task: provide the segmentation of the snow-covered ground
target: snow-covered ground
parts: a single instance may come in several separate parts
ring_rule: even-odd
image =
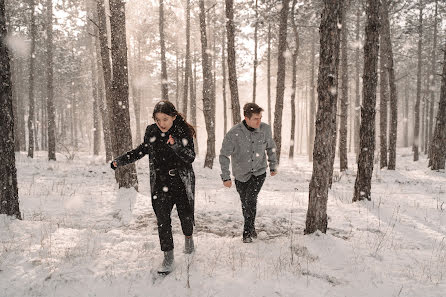
[[[79,154],[70,162],[61,154],[56,162],[46,162],[46,152],[38,152],[36,159],[28,159],[25,154],[17,155],[20,206],[24,221],[12,220],[4,215],[0,216],[0,296],[105,296],[324,296],[446,296],[446,173],[429,171],[424,158],[415,164],[409,149],[400,151],[397,162],[397,171],[375,170],[373,175],[372,202],[351,203],[355,176],[354,156],[348,161],[352,170],[345,174],[336,173],[328,204],[329,228],[327,234],[303,235],[312,167],[305,156],[297,156],[294,161],[282,160],[278,176],[267,178],[259,197],[257,222],[258,239],[249,245],[241,242],[242,218],[240,203],[235,187],[227,189],[222,186],[217,162],[212,170],[203,168],[202,157],[194,163],[197,184],[195,241],[196,251],[193,256],[185,256],[182,252],[184,241],[176,211],[173,212],[176,270],[169,276],[154,280],[152,276],[161,259],[155,219],[150,200],[148,162],[146,157],[138,162],[139,191],[117,188],[113,172],[103,158]]]

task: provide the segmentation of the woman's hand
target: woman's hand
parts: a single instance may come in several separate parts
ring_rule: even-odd
[[[173,145],[175,142],[175,141],[172,136],[173,135],[169,135],[169,140],[168,138],[167,144]]]
[[[117,167],[117,162],[116,161],[112,161],[110,164],[112,169],[115,170]]]

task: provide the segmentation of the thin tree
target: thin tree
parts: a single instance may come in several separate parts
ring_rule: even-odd
[[[423,27],[423,9],[422,0],[419,0],[419,25],[418,32],[419,30],[418,50],[418,54],[417,77],[417,88],[416,95],[415,114],[414,133],[413,148],[414,156],[413,160],[418,162],[419,158],[419,154],[420,136],[420,111],[421,91],[421,87],[422,55],[422,49]]]
[[[29,77],[29,103],[28,126],[28,157],[33,158],[34,154],[35,141],[34,136],[34,132],[35,122],[34,124],[35,113],[34,108],[35,110],[34,89],[35,83],[34,76],[35,72],[36,44],[36,40],[37,30],[35,16],[35,0],[30,0],[30,8],[31,14],[30,25],[31,45],[30,54]]]
[[[164,0],[159,0],[159,31],[160,37],[161,59],[161,91],[162,99],[165,100],[169,100],[168,97],[168,78],[167,73],[166,50],[165,44],[164,21]]]
[[[361,11],[358,7],[356,15],[356,38],[355,63],[356,67],[355,68],[356,72],[355,75],[355,97],[354,130],[354,150],[356,154],[356,160],[359,156],[360,130],[360,111],[361,107],[360,82],[360,25]]]
[[[226,47],[225,49],[226,37],[226,32],[224,28],[222,30],[222,41],[221,48],[222,52],[221,57],[222,77],[222,91],[223,111],[223,118],[224,116],[223,128],[224,136],[227,132],[228,122],[227,108],[226,91],[226,57],[225,53]]]
[[[234,17],[233,0],[225,0],[226,27],[227,33],[227,38],[228,72],[229,85],[230,89],[231,97],[231,102],[232,114],[233,126],[241,121],[240,106],[238,92],[236,65],[235,38]]]
[[[446,44],[445,42],[444,53],[444,59],[442,75],[441,84],[440,98],[436,121],[436,124],[430,150],[431,154],[430,165],[432,170],[436,170],[445,169],[446,153]]]
[[[365,31],[364,58],[363,91],[363,106],[361,110],[360,141],[360,151],[358,161],[358,168],[355,183],[353,201],[364,200],[364,199],[371,200],[371,180],[373,171],[375,144],[375,116],[377,76],[377,65],[379,49],[379,36],[380,22],[379,18],[380,2],[372,0],[367,0],[366,12],[367,20]]]
[[[437,39],[438,31],[437,33],[438,19],[438,1],[436,0],[435,1],[434,27],[433,38],[433,42],[431,60],[431,65],[430,90],[430,104],[428,132],[428,146],[431,147],[433,123],[434,117],[435,94],[436,86],[436,66],[437,54],[436,56]],[[429,148],[429,150],[428,155],[430,159],[431,153]]]
[[[320,26],[320,57],[318,79],[318,106],[315,130],[315,142],[313,154],[313,172],[309,187],[309,203],[306,218],[306,227],[304,231],[305,234],[310,234],[318,230],[325,233],[327,229],[327,205],[329,182],[331,173],[332,161],[332,121],[334,109],[337,99],[337,92],[333,91],[337,89],[337,81],[336,77],[338,72],[340,36],[340,30],[338,26],[342,18],[342,9],[343,1],[329,0],[323,3]]]
[[[295,21],[295,10],[296,0],[293,0],[292,5],[290,18],[291,20],[293,33],[294,37],[295,47],[292,56],[292,82],[291,105],[291,134],[289,154],[289,158],[293,160],[294,154],[295,141],[296,119],[296,111],[295,100],[296,96],[297,72],[297,59],[299,51],[299,34],[297,29],[297,25]]]
[[[19,207],[19,203],[17,179],[17,174],[15,162],[14,141],[14,121],[13,106],[12,85],[10,65],[10,58],[8,49],[5,41],[7,36],[5,9],[5,0],[0,0],[0,75],[2,79],[0,86],[0,152],[1,150],[0,159],[0,214],[5,214],[10,216],[14,216],[18,219],[22,219]]]
[[[116,148],[115,155],[118,156],[130,150],[132,146],[132,138],[130,126],[129,101],[128,71],[127,58],[127,50],[125,24],[125,3],[120,0],[110,0],[110,10],[111,16],[110,20],[111,32],[111,49],[113,74],[112,85],[113,104],[112,111],[113,119],[111,123],[114,127],[112,137],[115,137]],[[119,183],[119,187],[137,187],[136,167],[133,164],[117,169],[115,175],[116,181]]]
[[[251,101],[256,102],[256,97],[257,77],[258,56],[258,27],[259,23],[258,16],[258,0],[255,0],[255,12],[254,33],[254,51],[253,72],[253,100]]]
[[[271,29],[271,25],[272,24],[268,23],[268,35],[267,40],[268,38],[267,45],[267,95],[268,115],[268,124],[271,125],[272,121],[271,97],[271,34],[272,36]]]
[[[340,118],[339,141],[339,147],[340,169],[341,172],[348,169],[347,150],[347,134],[348,112],[348,104],[349,100],[348,91],[349,78],[348,71],[348,55],[347,51],[348,41],[348,31],[346,17],[346,13],[349,5],[348,1],[344,1],[342,16],[341,41],[341,72],[342,76],[341,85],[341,98],[340,103],[341,114]]]
[[[283,104],[285,88],[286,53],[287,39],[287,28],[288,18],[289,4],[289,0],[283,0],[280,15],[279,35],[278,54],[278,63],[276,93],[276,98],[274,118],[274,140],[276,144],[276,153],[278,162],[280,162],[281,148],[281,134],[282,122]]]
[[[186,0],[186,47],[185,68],[184,78],[183,91],[183,113],[185,117],[187,117],[188,95],[188,82],[190,76],[191,78],[192,74],[191,67],[190,46],[190,0]]]
[[[211,67],[211,63],[209,57],[209,52],[207,44],[206,21],[206,12],[204,2],[204,0],[199,0],[200,11],[199,15],[200,23],[200,31],[202,50],[202,58],[203,80],[203,111],[205,119],[211,119],[206,121],[206,130],[208,135],[207,140],[207,148],[204,166],[212,169],[215,156],[215,123],[213,119],[215,118],[215,105],[212,97],[213,83],[213,79]]]
[[[388,157],[388,170],[395,170],[396,164],[396,151],[397,137],[398,115],[398,99],[394,66],[393,50],[391,40],[390,24],[388,8],[388,0],[382,0],[383,11],[382,20],[383,18],[382,25],[387,29],[384,31],[385,36],[384,41],[386,45],[387,55],[386,54],[387,62],[387,66],[389,82],[390,94],[390,121]]]
[[[52,0],[47,0],[47,9],[46,32],[47,37],[46,44],[46,60],[47,90],[46,104],[47,110],[47,125],[48,147],[48,160],[56,160],[56,125],[54,99],[53,74],[53,26],[52,22],[53,12],[53,5]]]
[[[317,41],[316,36],[317,33],[313,30],[312,34],[311,49],[310,66],[311,64],[310,77],[310,124],[309,141],[308,139],[309,146],[308,153],[310,163],[313,161],[313,153],[315,134],[315,120],[316,110],[315,87],[315,50]]]
[[[387,131],[388,113],[389,91],[388,66],[388,51],[387,44],[385,38],[386,30],[387,32],[385,17],[385,10],[386,5],[382,3],[380,15],[382,16],[383,22],[380,29],[380,51],[379,60],[380,70],[379,74],[380,88],[380,96],[379,115],[380,119],[379,123],[380,131],[379,129],[380,149],[380,169],[388,166],[387,157]]]

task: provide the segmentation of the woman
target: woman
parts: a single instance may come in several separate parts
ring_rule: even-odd
[[[171,214],[174,204],[176,206],[181,223],[182,230],[185,237],[185,244],[184,253],[190,254],[195,250],[192,236],[194,223],[194,208],[195,178],[192,163],[195,158],[193,139],[195,132],[194,128],[184,120],[170,101],[159,101],[154,108],[153,117],[156,123],[146,127],[144,142],[135,149],[126,153],[112,161],[111,166],[114,170],[118,167],[132,163],[140,159],[145,155],[149,155],[150,180],[152,201],[152,206],[156,215],[161,249],[164,253],[164,259],[158,273],[167,274],[173,270],[174,260],[173,243],[171,221]]]

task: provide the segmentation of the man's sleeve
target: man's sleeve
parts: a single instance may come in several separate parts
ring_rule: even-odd
[[[234,150],[234,145],[229,134],[226,134],[224,138],[220,152],[219,159],[219,161],[221,169],[221,177],[223,181],[230,180],[231,180],[229,167],[230,163],[230,159],[229,158],[232,154]]]
[[[277,163],[276,146],[274,139],[273,141],[272,135],[271,126],[268,125],[266,131],[266,138],[267,144],[266,148],[268,159],[270,171],[275,171],[277,167]]]

